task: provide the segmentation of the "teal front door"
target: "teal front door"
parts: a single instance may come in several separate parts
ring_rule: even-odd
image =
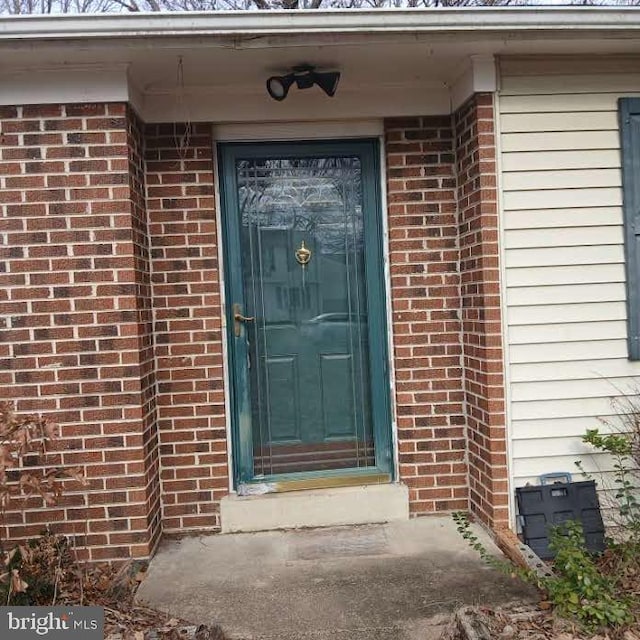
[[[391,450],[384,297],[377,154],[376,140],[344,142],[268,144],[224,144],[220,149],[225,250],[228,341],[230,348],[234,434],[233,448],[237,489],[244,492],[314,487],[391,479]]]

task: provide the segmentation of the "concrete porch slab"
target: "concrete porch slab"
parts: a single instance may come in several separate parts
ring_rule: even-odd
[[[228,495],[221,500],[221,520],[223,533],[264,531],[280,529],[301,528],[380,523],[398,520],[409,520],[409,506],[408,487],[399,483],[357,486],[318,490],[294,491],[253,496]]]
[[[451,519],[434,517],[377,525],[225,535],[213,535],[165,541],[152,561],[146,578],[138,592],[138,600],[195,623],[218,624],[235,640],[433,640],[439,637],[446,615],[463,604],[502,604],[519,599],[534,600],[535,591],[486,567],[458,534]],[[499,553],[482,530],[476,531],[487,547]]]

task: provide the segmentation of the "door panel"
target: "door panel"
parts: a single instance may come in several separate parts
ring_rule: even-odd
[[[322,415],[324,431],[327,437],[350,437],[355,420],[354,401],[352,390],[352,354],[320,354],[320,372],[322,396]]]
[[[267,422],[272,428],[270,439],[275,442],[297,440],[301,438],[302,430],[299,418],[300,414],[298,386],[298,377],[297,356],[266,356],[266,368],[264,377],[270,387],[262,392],[267,398],[268,414],[266,418]],[[254,408],[258,410],[257,398],[254,398]],[[252,349],[250,353],[255,357],[256,349]],[[297,392],[291,392],[294,388]]]
[[[363,158],[362,146],[341,145],[340,154],[318,144],[314,145],[272,145],[261,152],[257,145],[227,145],[222,155],[227,249],[240,254],[230,261],[231,296],[248,319],[233,333],[235,390],[247,400],[235,404],[250,415],[249,426],[238,436],[245,439],[244,454],[248,455],[250,436],[251,461],[244,460],[240,474],[245,481],[282,474],[376,468],[383,456],[377,454],[376,430],[371,389],[384,378],[379,372],[372,377],[369,317],[373,309],[376,326],[383,327],[382,304],[370,305],[369,294],[378,267],[366,264],[371,243],[374,257],[379,255],[378,236],[366,238],[365,230],[378,222],[368,189],[374,176],[363,176],[375,166],[370,157]],[[388,416],[378,416],[378,422],[388,422]],[[383,451],[389,450],[386,441],[380,444]],[[378,347],[376,353],[386,353]]]

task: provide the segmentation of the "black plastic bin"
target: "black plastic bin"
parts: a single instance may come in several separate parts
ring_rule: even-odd
[[[554,554],[549,548],[550,529],[568,520],[574,520],[582,523],[587,549],[592,552],[601,552],[605,549],[604,528],[595,482],[591,481],[573,482],[521,487],[516,489],[516,498],[521,521],[524,541],[541,559],[552,559]]]

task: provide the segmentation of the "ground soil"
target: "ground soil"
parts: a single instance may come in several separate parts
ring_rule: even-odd
[[[30,544],[16,547],[12,552],[4,555],[4,563],[7,569],[0,577],[0,585],[5,591],[0,595],[12,604],[49,606],[56,605],[76,606],[81,605],[103,607],[105,620],[104,636],[106,640],[228,640],[223,632],[216,626],[196,626],[182,619],[170,616],[158,610],[136,604],[134,598],[139,585],[146,577],[147,562],[131,561],[118,567],[107,564],[90,565],[78,561],[75,553],[64,538],[48,534]],[[10,587],[6,582],[11,575]]]
[[[87,600],[93,605],[103,606],[105,614],[105,640],[229,640],[219,627],[195,626],[184,620],[170,616],[155,609],[134,604],[134,596],[138,586],[145,576],[146,565],[142,563],[132,562],[116,570],[111,567],[99,567],[94,570],[94,576],[88,576],[88,583],[94,584],[94,591],[88,594]]]
[[[474,607],[472,614],[477,616],[482,626],[486,631],[486,637],[498,640],[640,640],[640,624],[618,632],[610,631],[597,634],[588,634],[581,631],[578,626],[566,620],[557,617],[544,601],[542,607],[529,605],[515,605],[503,608]]]

